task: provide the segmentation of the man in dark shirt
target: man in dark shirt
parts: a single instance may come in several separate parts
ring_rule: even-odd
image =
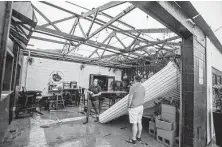
[[[88,90],[88,106],[86,118],[86,121],[82,123],[84,124],[88,123],[89,116],[91,111],[92,107],[94,108],[96,114],[96,118],[95,122],[98,122],[99,120],[99,116],[98,118],[99,112],[99,96],[101,95],[101,91],[102,91],[100,86],[98,84],[98,79],[94,79],[93,85],[90,86]]]

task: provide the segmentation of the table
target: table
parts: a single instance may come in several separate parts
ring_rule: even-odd
[[[106,106],[108,106],[108,108],[109,108],[116,103],[116,99],[121,98],[122,98],[128,94],[126,91],[101,91],[101,95],[99,99],[99,113],[101,113],[101,110],[108,110],[106,109],[102,109],[102,107],[106,107],[107,108]],[[108,104],[103,102],[103,99],[108,99]],[[101,104],[105,104],[105,106],[104,106]],[[93,110],[91,112],[95,113]],[[87,100],[88,102],[88,99]],[[85,105],[84,106],[85,108]]]
[[[76,105],[79,105],[79,90],[81,89],[77,88],[65,88],[67,89],[59,90],[48,90],[48,94],[47,95],[43,95],[43,99],[44,97],[48,102],[49,107],[48,105],[49,110],[52,109],[57,109],[59,104],[58,101],[59,99],[59,101],[64,101],[63,97],[62,95],[64,91],[68,91],[71,95],[73,101],[73,97],[75,100]],[[61,100],[59,98],[57,97],[61,97]],[[71,103],[74,104],[74,101]]]
[[[101,94],[129,94],[125,91],[102,91]]]
[[[101,93],[101,97],[109,100],[108,105],[109,108],[116,103],[116,101],[119,97],[121,99],[122,98],[128,94],[126,91],[102,91]],[[100,103],[100,110],[98,111],[101,111],[101,100]]]
[[[39,104],[41,97],[41,91],[35,90],[28,90],[30,91],[21,92],[21,91],[19,92],[18,101],[16,105],[16,109],[15,114],[17,118],[20,112],[27,112],[31,114],[34,112],[36,112],[42,115],[43,115],[42,113],[36,110],[36,107],[40,106],[39,105]]]
[[[80,89],[78,88],[65,88],[67,89],[63,89],[64,92],[66,90],[71,91],[78,91]]]

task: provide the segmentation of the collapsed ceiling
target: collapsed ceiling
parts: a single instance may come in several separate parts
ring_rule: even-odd
[[[39,2],[32,2],[32,6],[35,12],[38,22],[27,48],[25,49],[25,53],[29,52],[34,56],[54,58],[60,60],[70,60],[82,63],[116,67],[130,67],[142,61],[146,63],[156,62],[157,60],[169,57],[173,57],[178,54],[180,54],[180,48],[181,38],[170,30],[159,23],[154,19],[143,12],[130,3],[122,1],[115,1],[106,3],[99,6],[97,4],[96,8],[86,8],[73,2],[48,2],[43,1]]]

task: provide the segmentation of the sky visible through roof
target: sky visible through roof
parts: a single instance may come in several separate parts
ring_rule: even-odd
[[[160,28],[165,28],[163,25],[137,8],[132,11],[121,18],[120,20],[129,24],[137,29]],[[40,10],[46,17],[52,21],[58,20],[72,15],[67,13],[51,7],[39,2],[32,2],[32,4]],[[64,48],[62,44],[51,43],[34,39],[31,39],[29,44],[34,45],[28,48],[41,49],[59,49]],[[88,10],[79,7],[69,3],[62,1],[64,2],[49,2],[64,8],[65,8],[78,14],[80,14],[83,12],[87,12]],[[82,6],[90,10],[94,8],[98,7],[108,2],[98,1],[72,1],[72,3]],[[114,17],[120,13],[125,9],[131,5],[131,4],[127,2],[121,5],[102,11],[105,13],[110,15]],[[152,41],[158,41],[155,39],[163,39],[174,36],[176,35],[173,32],[168,34],[141,34],[142,37]],[[56,24],[56,26],[64,32],[69,33],[70,30],[76,18]],[[87,57],[93,52],[95,48],[85,45],[81,45],[75,53],[80,54]],[[102,31],[93,37],[91,40],[101,42],[113,31],[107,28]],[[133,39],[121,34],[117,34],[118,38],[127,46],[133,41]],[[80,22],[82,29],[86,32],[90,25],[90,21],[85,20],[81,18]],[[50,37],[42,34],[37,33],[33,33],[33,36],[35,36],[47,38],[62,41],[66,41],[63,39],[59,39],[54,37]],[[123,47],[116,38],[112,38],[109,44],[116,47]],[[40,16],[36,11],[36,15],[38,20],[38,25],[47,24],[47,21],[43,19],[41,15]],[[131,29],[117,22],[115,22],[111,25],[117,26],[125,30],[129,30]],[[84,37],[80,29],[79,24],[76,28],[74,35]],[[102,15],[99,15],[96,17],[106,22],[110,20],[110,19]],[[93,32],[102,26],[94,23],[91,32]],[[104,51],[99,48],[98,53],[100,54]],[[113,54],[109,52],[105,52],[104,55]],[[54,29],[51,25],[46,28]],[[95,53],[92,57],[98,57]],[[105,42],[106,43],[109,41]]]
[[[197,2],[191,2],[197,10],[203,17],[213,30],[217,30],[215,33],[221,43],[222,41],[222,28],[218,30],[222,24],[222,2],[217,2],[213,1],[209,2]],[[163,25],[137,8],[132,11],[121,18],[120,20],[129,24],[137,29],[162,28],[166,28]],[[84,12],[89,11],[86,9],[92,10],[92,8],[96,8],[108,2],[106,1],[70,1],[70,3],[63,1],[49,2],[66,9],[74,12],[80,15]],[[32,1],[32,4],[36,7],[51,21],[53,21],[72,16],[71,14],[62,11],[39,2]],[[38,49],[55,50],[61,50],[64,45],[55,43],[52,43],[34,39],[31,39],[29,44],[35,46],[28,46],[28,48]],[[127,2],[125,3],[110,9],[102,11],[114,17],[132,4]],[[145,38],[152,41],[158,41],[155,39],[165,39],[176,35],[173,33],[167,33],[165,34],[141,34],[141,37]],[[71,28],[75,21],[75,18],[57,24],[55,24],[62,32],[69,33]],[[96,49],[86,45],[81,45],[75,52],[74,54],[79,54],[87,57]],[[107,28],[102,31],[93,37],[91,40],[101,42],[113,31]],[[117,34],[118,38],[127,46],[133,41],[133,39],[121,34]],[[90,25],[90,21],[80,19],[81,28],[86,32]],[[34,36],[47,38],[65,42],[65,40],[54,37],[48,36],[34,32],[33,35]],[[48,23],[42,16],[35,12],[38,21],[38,25],[42,25]],[[121,48],[122,46],[116,38],[112,38],[109,44],[116,47]],[[78,24],[76,28],[74,36],[84,37]],[[129,30],[129,28],[115,21],[112,25],[117,26],[125,30]],[[106,22],[110,20],[110,19],[100,14],[96,17]],[[91,32],[93,32],[102,26],[94,23]],[[114,54],[106,51],[103,55]],[[99,49],[97,53],[102,54],[103,50]],[[99,56],[97,54],[93,54],[92,58]],[[54,29],[51,25],[46,28]],[[85,8],[82,8],[72,4],[76,4]],[[176,41],[171,42],[178,42],[178,40],[174,40]],[[107,43],[108,41],[104,42]]]

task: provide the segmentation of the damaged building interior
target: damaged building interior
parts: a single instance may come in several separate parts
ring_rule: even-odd
[[[50,1],[0,1],[0,146],[5,147],[126,147],[130,146],[169,147],[213,147],[222,146],[221,136],[222,132],[222,36],[221,27],[214,31],[213,27],[199,11],[196,6],[200,3],[193,3],[189,1],[113,1],[109,2],[103,1]],[[222,2],[212,2],[218,5],[222,9]],[[222,21],[221,17],[217,18],[218,23]],[[139,113],[136,108],[142,108]],[[143,98],[139,104],[139,98]],[[138,128],[138,133],[134,134]]]

